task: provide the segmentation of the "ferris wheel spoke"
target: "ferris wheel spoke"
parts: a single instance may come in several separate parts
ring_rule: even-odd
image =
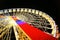
[[[5,30],[2,34],[1,32],[0,38],[3,37],[4,34],[7,33],[8,30]]]
[[[45,27],[43,28],[47,29],[51,29],[53,28]]]

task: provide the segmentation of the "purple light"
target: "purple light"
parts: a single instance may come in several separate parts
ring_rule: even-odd
[[[16,23],[19,24],[23,24],[26,23],[21,20],[17,20]]]

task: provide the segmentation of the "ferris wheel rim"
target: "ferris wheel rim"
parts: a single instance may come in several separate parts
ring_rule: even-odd
[[[21,12],[25,12],[38,14],[38,12],[40,16],[45,17],[45,19],[47,19],[51,25],[51,26],[53,29],[52,35],[53,33],[55,38],[56,34],[56,24],[52,17],[51,17],[47,14],[44,12],[37,10],[28,8],[11,8],[9,9],[7,9],[0,10],[0,14],[5,13],[7,13],[8,11],[6,10],[10,10],[9,11],[10,12],[15,12],[16,10],[17,9],[17,13],[18,12],[20,11]],[[35,10],[36,12],[37,13],[34,12]],[[4,10],[4,12],[2,11]],[[12,10],[14,11],[11,11]]]

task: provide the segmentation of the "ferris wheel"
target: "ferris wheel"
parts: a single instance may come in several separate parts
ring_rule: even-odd
[[[52,17],[51,17],[47,14],[46,13],[38,10],[35,10],[35,9],[29,9],[29,8],[11,8],[11,9],[3,9],[3,10],[0,10],[0,40],[31,40],[31,38],[26,34],[23,29],[19,27],[19,25],[17,24],[17,21],[15,20],[22,21],[23,23],[26,22],[28,24],[34,27],[34,28],[37,28],[39,30],[43,31],[45,33],[54,37],[56,37],[56,24],[55,21],[52,19]],[[17,25],[18,25],[18,26]],[[26,30],[27,30],[27,29]]]

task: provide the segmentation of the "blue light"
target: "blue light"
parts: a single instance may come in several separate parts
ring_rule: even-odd
[[[26,23],[21,20],[17,20],[16,23],[19,24],[23,24]]]

